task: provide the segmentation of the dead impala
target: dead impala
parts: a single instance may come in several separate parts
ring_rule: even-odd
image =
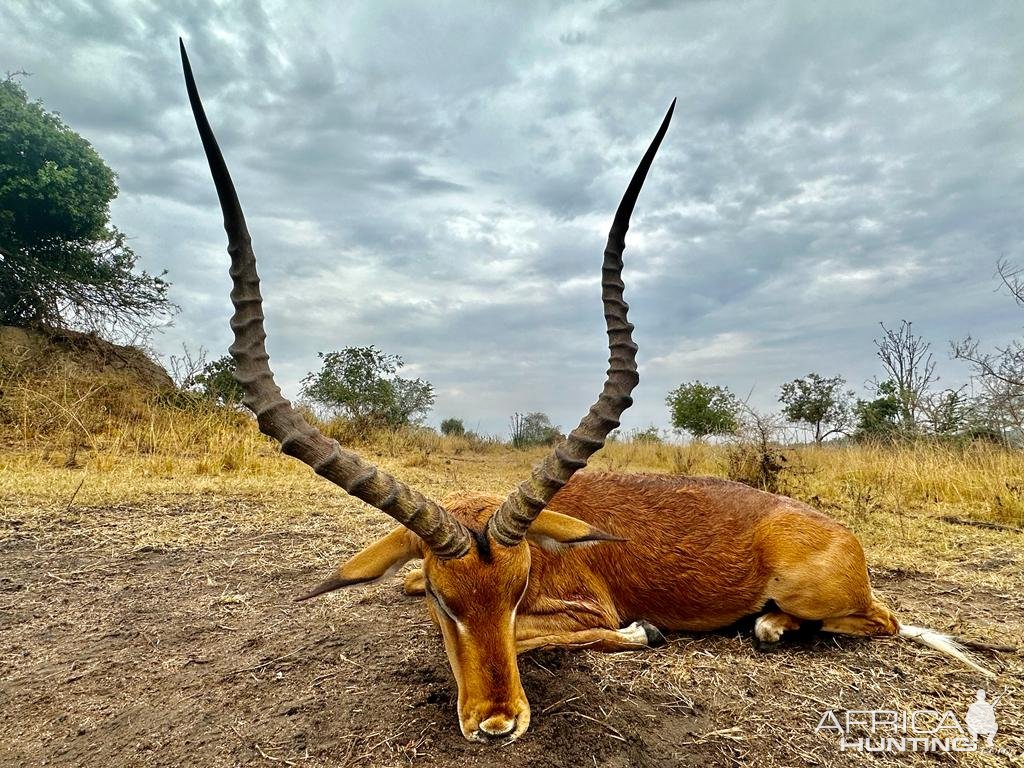
[[[411,560],[422,559],[422,567],[406,577],[406,593],[427,595],[428,612],[439,628],[458,687],[458,713],[463,736],[476,741],[513,740],[528,730],[531,710],[520,681],[516,654],[542,647],[574,647],[609,651],[632,650],[664,643],[661,631],[712,631],[757,613],[754,636],[763,643],[776,643],[785,632],[815,621],[824,631],[854,635],[898,635],[919,641],[989,675],[944,634],[902,624],[871,592],[863,550],[850,530],[798,501],[719,479],[623,474],[576,474],[618,424],[638,377],[621,276],[624,239],[635,202],[672,115],[672,106],[633,176],[615,214],[604,254],[602,292],[611,361],[602,394],[573,432],[534,468],[532,475],[505,499],[487,496],[459,497],[438,505],[319,433],[284,399],[269,367],[258,274],[245,220],[228,171],[204,111],[182,43],[181,52],[189,98],[219,198],[231,257],[235,374],[263,433],[280,441],[283,452],[310,465],[315,472],[396,519],[401,525],[342,564],[334,575],[300,599],[384,578]]]

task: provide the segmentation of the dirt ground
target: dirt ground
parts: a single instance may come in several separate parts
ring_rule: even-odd
[[[521,670],[534,715],[529,732],[512,746],[489,748],[463,741],[455,718],[456,689],[438,636],[421,602],[400,594],[401,579],[296,605],[292,600],[339,561],[389,526],[374,510],[343,514],[331,509],[277,523],[262,502],[243,497],[166,495],[151,502],[93,507],[68,504],[34,517],[30,501],[8,502],[0,520],[0,766],[476,766],[860,765],[865,755],[839,751],[834,735],[813,732],[827,709],[953,709],[961,718],[979,685],[1002,697],[998,706],[1000,729],[994,749],[978,754],[879,756],[872,763],[1024,765],[1023,666],[1018,654],[978,655],[1001,675],[993,682],[904,639],[870,640],[824,636],[789,642],[770,654],[754,650],[746,627],[711,635],[677,635],[662,649],[616,654],[543,652],[521,657]],[[971,530],[966,542],[985,554],[961,552],[962,569],[875,568],[875,587],[906,621],[970,636],[1018,644],[1024,631],[1024,597],[1020,589],[1024,535]],[[197,530],[188,543],[137,531]],[[1003,591],[972,575],[997,570],[1011,586]]]

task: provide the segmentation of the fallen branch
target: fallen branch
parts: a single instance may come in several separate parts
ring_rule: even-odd
[[[1006,531],[1018,533],[1024,533],[1024,528],[990,522],[957,517],[956,516],[946,515],[939,518],[941,521],[952,524],[973,526],[988,529]]]
[[[85,481],[85,477],[84,474],[79,483],[72,494],[68,502],[65,511],[65,515],[69,514],[72,508],[74,502]]]
[[[1002,644],[995,644],[977,641],[958,639],[957,642],[966,647],[974,650],[987,651],[999,653],[1016,653],[1018,649],[1017,646]]]
[[[258,743],[254,742],[254,747],[262,757],[269,761],[277,763],[278,762],[283,763],[289,766],[296,766],[297,762],[288,759],[275,757],[269,755],[262,749]]]
[[[565,715],[578,717],[592,722],[604,728],[608,731],[607,735],[611,738],[624,742],[628,742],[622,733],[608,723],[574,710],[560,710],[550,713],[554,715]]]

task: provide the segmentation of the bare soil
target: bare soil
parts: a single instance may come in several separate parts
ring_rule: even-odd
[[[180,504],[87,510],[54,518],[49,527],[28,526],[0,509],[0,763],[6,766],[461,766],[859,765],[866,756],[839,752],[834,738],[813,732],[823,710],[883,707],[965,711],[981,678],[928,650],[897,639],[873,641],[823,636],[787,643],[771,654],[755,651],[743,627],[712,635],[674,637],[664,649],[618,654],[545,652],[524,656],[520,663],[534,718],[527,734],[511,746],[488,748],[463,741],[455,718],[456,691],[440,640],[421,602],[401,595],[399,580],[298,605],[291,598],[326,575],[309,553],[327,561],[346,556],[375,533],[339,525],[315,530],[243,530],[209,498]],[[988,636],[1019,637],[1024,613],[1023,596],[972,586],[922,571],[876,571],[873,583],[906,621]],[[1001,692],[999,749],[986,754],[940,756],[943,764],[1020,765],[1024,736],[1020,718],[1022,666],[1019,654],[981,657],[1002,674],[988,691]],[[182,514],[204,520],[204,537],[197,545],[126,546],[116,533],[120,526],[158,527]],[[965,568],[1022,569],[1019,536],[986,565],[965,558]],[[936,762],[919,755],[874,758],[875,765]]]

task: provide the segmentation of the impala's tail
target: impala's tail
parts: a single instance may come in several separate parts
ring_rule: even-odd
[[[899,635],[924,645],[958,660],[979,672],[991,678],[996,677],[995,673],[981,666],[969,657],[964,647],[953,638],[942,633],[918,626],[902,624],[899,630]]]

